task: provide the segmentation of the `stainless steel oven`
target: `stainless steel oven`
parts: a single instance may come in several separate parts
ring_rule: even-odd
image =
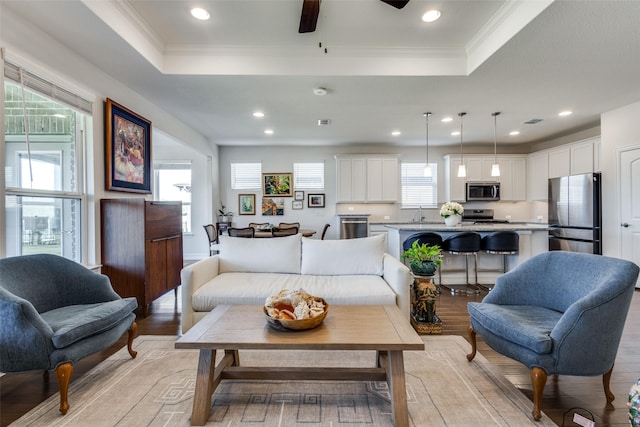
[[[467,182],[466,185],[466,201],[500,201],[500,183],[496,182]]]

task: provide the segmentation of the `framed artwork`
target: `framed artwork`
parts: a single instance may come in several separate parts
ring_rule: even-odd
[[[262,173],[262,180],[263,196],[270,197],[292,197],[292,173]]]
[[[292,209],[296,210],[300,210],[303,209],[303,201],[299,201],[295,200],[292,203]]]
[[[105,104],[105,126],[106,190],[142,193],[151,193],[151,122],[139,115],[108,98]]]
[[[324,208],[325,206],[325,194],[321,193],[323,194],[308,194],[308,199],[307,206],[310,208]]]
[[[239,215],[255,215],[255,204],[256,196],[253,194],[238,194],[239,202],[239,210],[238,208]]]
[[[294,191],[294,200],[297,201],[303,201],[304,199],[304,191]]]
[[[262,198],[262,216],[279,216],[284,215],[284,198]]]

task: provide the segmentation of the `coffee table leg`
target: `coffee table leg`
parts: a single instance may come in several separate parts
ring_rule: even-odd
[[[387,379],[390,391],[393,416],[396,427],[409,427],[409,419],[407,402],[405,376],[402,351],[389,351],[388,354]]]
[[[211,397],[213,393],[213,387],[215,367],[216,350],[206,349],[201,349],[199,355],[199,359],[197,371],[195,392],[194,393],[194,400],[192,412],[191,425],[196,425],[201,426],[205,424],[209,416],[211,403]]]

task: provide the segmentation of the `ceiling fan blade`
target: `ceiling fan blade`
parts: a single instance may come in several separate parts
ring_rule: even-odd
[[[406,6],[409,1],[410,0],[380,0],[398,9],[402,9],[405,5]]]
[[[301,16],[299,28],[299,33],[306,33],[315,31],[318,18],[319,14],[320,4],[321,0],[304,0],[303,3]]]

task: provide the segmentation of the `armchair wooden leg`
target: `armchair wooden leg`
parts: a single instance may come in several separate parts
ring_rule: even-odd
[[[615,395],[611,392],[610,387],[610,381],[612,374],[613,366],[608,372],[603,375],[603,384],[605,396],[606,396],[607,404],[611,404],[615,398]]]
[[[472,361],[475,357],[477,351],[476,334],[471,324],[470,324],[468,328],[468,332],[472,348],[472,349],[471,353],[466,356],[468,360],[468,361]]]
[[[546,385],[547,376],[546,372],[541,368],[537,367],[533,367],[530,371],[532,385],[533,387],[533,401],[534,405],[532,413],[533,417],[535,421],[539,421],[541,418],[541,404],[545,383]]]
[[[137,327],[137,323],[134,321],[131,326],[131,327],[128,332],[128,342],[127,347],[128,351],[132,358],[134,358],[137,356],[137,352],[133,350],[132,346],[135,336],[136,338]]]
[[[57,380],[59,385],[60,393],[60,406],[59,411],[64,415],[66,414],[69,408],[68,399],[68,390],[71,376],[73,372],[73,365],[70,361],[65,363],[61,364],[56,368],[56,372]]]

